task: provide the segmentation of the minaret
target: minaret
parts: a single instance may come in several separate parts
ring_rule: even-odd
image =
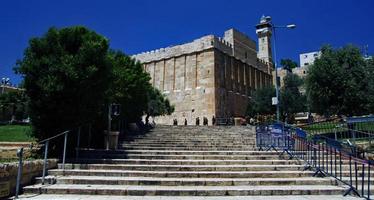
[[[271,39],[272,33],[272,24],[270,23],[271,19],[270,15],[265,17],[264,15],[260,18],[260,23],[256,25],[256,33],[258,36],[258,50],[257,57],[262,60],[266,62],[271,63],[273,62],[272,57]]]

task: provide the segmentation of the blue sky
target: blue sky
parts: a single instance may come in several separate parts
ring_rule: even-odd
[[[123,50],[126,54],[133,54],[158,48],[184,43],[208,34],[222,35],[225,30],[233,27],[247,34],[253,39],[257,40],[254,27],[263,14],[272,16],[274,23],[281,25],[289,23],[297,23],[297,28],[293,30],[283,30],[277,32],[277,59],[288,58],[298,61],[300,53],[317,50],[324,44],[330,44],[337,48],[350,43],[361,46],[369,45],[369,55],[374,53],[374,0],[315,0],[311,1],[297,0],[273,0],[261,1],[239,0],[188,0],[184,1],[172,0],[135,0],[131,1],[109,0],[104,1],[88,0],[83,1],[75,0],[58,1],[36,0],[0,1],[0,77],[10,77],[13,83],[19,83],[21,78],[15,75],[12,70],[17,59],[21,59],[30,38],[40,36],[52,26],[59,27],[78,25],[83,25],[105,36],[110,40],[111,48]]]

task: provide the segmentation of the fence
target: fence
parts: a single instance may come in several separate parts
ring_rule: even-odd
[[[299,128],[293,127],[287,127],[287,125],[281,124],[272,124],[274,125],[260,126],[256,128],[256,137],[257,147],[261,150],[283,150],[279,155],[286,153],[290,155],[290,159],[295,158],[305,161],[306,165],[304,170],[314,170],[315,172],[312,176],[330,176],[335,178],[348,187],[344,195],[353,194],[369,199],[371,198],[371,180],[373,165],[373,161],[357,156],[357,150],[356,153],[340,142],[336,140],[324,137],[308,137],[307,132]]]
[[[68,136],[70,132],[71,133],[76,131],[77,135],[77,140],[75,149],[76,153],[75,155],[76,159],[79,157],[80,139],[81,129],[87,125],[89,138],[88,141],[88,145],[90,145],[91,131],[91,124],[86,124],[74,129],[64,131],[52,137],[43,140],[37,143],[36,145],[42,148],[44,148],[44,152],[42,178],[42,183],[40,184],[44,185],[45,183],[45,177],[47,173],[48,155],[48,150],[50,143],[50,141],[55,140],[63,136],[64,138],[62,157],[62,163],[61,167],[63,171],[65,168],[65,163],[67,151]],[[17,156],[19,159],[18,171],[17,175],[16,190],[15,198],[17,199],[20,192],[20,183],[22,178],[23,162],[24,153],[24,149],[23,147],[17,150]]]

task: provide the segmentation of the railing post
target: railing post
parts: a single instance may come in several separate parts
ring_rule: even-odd
[[[22,180],[22,176],[23,160],[23,147],[17,150],[17,155],[19,158],[19,162],[17,178],[16,187],[16,191],[15,198],[18,199],[19,189],[20,191],[20,185]]]
[[[79,155],[80,140],[80,137],[81,127],[78,128],[77,139],[76,154],[76,159],[78,159]]]
[[[63,161],[62,166],[63,172],[65,169],[65,165],[66,151],[67,140],[68,134],[70,132],[67,132],[65,133],[64,142],[63,157]]]
[[[88,148],[92,147],[90,146],[91,142],[91,125],[90,123],[88,129],[89,127],[88,135],[89,133],[88,138]]]
[[[368,176],[367,174],[368,178],[368,199],[370,199],[371,192],[371,188],[370,175],[371,177],[370,171],[371,163],[370,162],[372,161],[369,161],[368,164]]]
[[[45,177],[47,164],[48,160],[47,162],[48,148],[49,144],[49,140],[48,139],[45,143],[45,148],[44,157],[43,168],[42,181],[42,185],[44,185],[45,181]]]

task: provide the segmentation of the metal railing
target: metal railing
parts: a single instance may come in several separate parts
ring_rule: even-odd
[[[371,198],[371,173],[374,163],[372,160],[365,159],[365,157],[359,157],[350,150],[348,149],[337,140],[318,137],[314,138],[308,138],[307,132],[299,128],[293,127],[268,125],[268,126],[257,127],[256,132],[256,139],[257,147],[261,150],[271,150],[282,151],[279,155],[286,153],[290,156],[289,159],[296,158],[305,161],[306,164],[304,168],[306,170],[313,170],[314,172],[313,176],[317,176],[321,177],[328,176],[333,177],[344,185],[349,186],[345,192],[344,195],[352,194],[369,199]],[[275,131],[273,130],[281,130],[281,132]]]
[[[76,154],[76,158],[77,160],[79,156],[80,140],[81,127],[88,125],[88,129],[89,133],[88,138],[88,146],[90,146],[91,134],[91,124],[85,124],[75,129],[67,130],[56,135],[40,141],[36,144],[37,146],[44,147],[43,167],[42,176],[42,180],[41,184],[44,185],[45,183],[45,177],[47,173],[48,157],[48,150],[50,142],[51,141],[61,137],[64,136],[64,140],[62,156],[62,163],[61,167],[64,174],[65,167],[67,143],[68,143],[68,137],[69,133],[75,130],[77,131],[77,135]],[[17,150],[17,156],[19,159],[18,171],[17,175],[16,188],[15,198],[18,199],[18,196],[20,192],[21,182],[22,178],[23,162],[23,157],[24,149],[23,147]],[[32,145],[31,148],[29,149],[32,149]]]

